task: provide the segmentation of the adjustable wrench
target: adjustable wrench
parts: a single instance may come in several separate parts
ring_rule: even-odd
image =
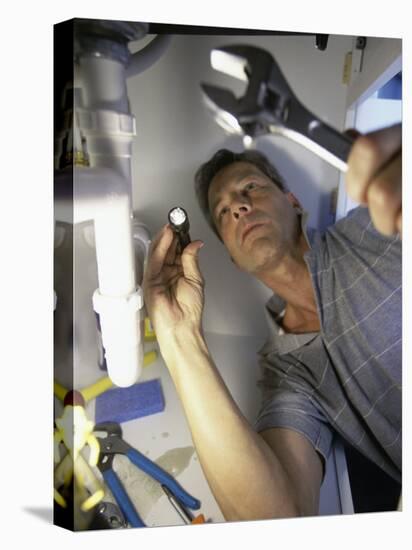
[[[228,89],[202,83],[201,86],[209,107],[215,112],[217,120],[225,120],[234,132],[254,137],[266,134],[280,134],[304,146],[344,173],[347,169],[347,159],[354,140],[339,132],[322,121],[303,106],[294,94],[275,60],[270,53],[263,49],[247,45],[233,45],[214,49],[211,53],[212,68],[247,82],[247,88],[243,97],[238,98]]]

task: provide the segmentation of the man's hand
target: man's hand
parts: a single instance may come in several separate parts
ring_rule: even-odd
[[[181,255],[178,249],[178,240],[170,226],[166,225],[158,234],[152,244],[149,254],[144,279],[144,287],[145,303],[160,345],[167,342],[169,337],[181,328],[200,329],[204,300],[204,282],[198,267],[197,255],[198,251],[204,244],[200,241],[192,241],[184,250]]]
[[[377,230],[387,236],[402,232],[402,126],[398,124],[358,137],[355,141],[348,159],[348,169],[346,177],[347,191],[352,199],[368,207],[372,221]]]

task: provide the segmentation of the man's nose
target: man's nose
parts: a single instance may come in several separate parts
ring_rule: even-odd
[[[252,208],[250,203],[247,198],[240,197],[235,200],[235,202],[232,206],[232,211],[233,215],[236,220],[240,219],[241,217],[250,213]]]

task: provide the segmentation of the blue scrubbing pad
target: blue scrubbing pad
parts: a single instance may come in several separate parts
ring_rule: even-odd
[[[139,383],[127,388],[117,388],[109,390],[96,398],[95,411],[95,424],[108,421],[120,423],[157,413],[163,411],[165,407],[165,403],[160,381],[156,379]]]

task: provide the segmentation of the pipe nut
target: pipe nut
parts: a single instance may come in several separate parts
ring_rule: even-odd
[[[126,311],[135,312],[141,310],[144,304],[142,288],[138,287],[136,291],[126,296],[117,297],[102,295],[97,288],[93,295],[93,307],[96,313],[105,315],[105,313]]]
[[[76,121],[79,129],[85,133],[100,135],[106,135],[108,134],[120,136],[136,136],[136,125],[135,116],[108,110],[91,110],[76,108],[75,113]]]

